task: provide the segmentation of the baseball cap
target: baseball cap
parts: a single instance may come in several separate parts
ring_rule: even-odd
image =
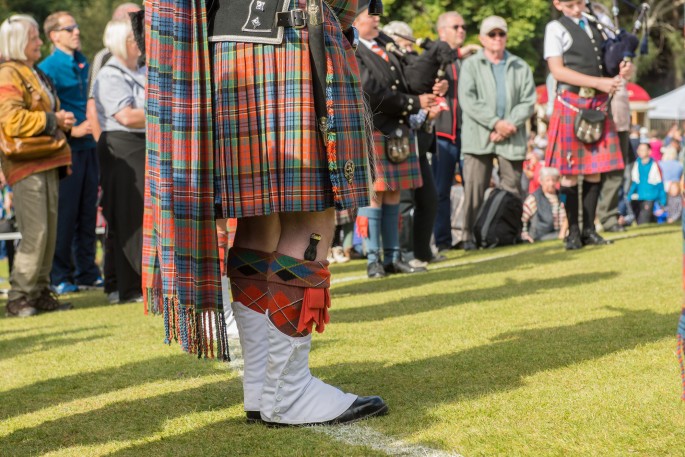
[[[480,35],[486,35],[490,32],[494,30],[499,29],[505,32],[508,32],[506,20],[499,16],[489,16],[482,21],[480,28]]]

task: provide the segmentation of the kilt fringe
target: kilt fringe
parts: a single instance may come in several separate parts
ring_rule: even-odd
[[[144,302],[146,306],[146,314],[161,315],[164,323],[164,343],[169,345],[173,341],[179,343],[182,349],[190,354],[196,354],[198,358],[217,358],[223,361],[230,361],[226,326],[223,313],[212,310],[198,310],[191,307],[181,306],[177,297],[173,296],[160,297],[157,290],[148,287],[144,292]]]

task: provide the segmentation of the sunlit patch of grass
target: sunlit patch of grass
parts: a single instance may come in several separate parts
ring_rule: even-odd
[[[311,363],[313,372],[331,384],[362,395],[380,394],[390,403],[390,415],[365,422],[364,427],[405,442],[468,456],[558,456],[659,456],[682,455],[685,425],[673,339],[681,302],[681,234],[679,226],[633,228],[613,245],[566,253],[558,241],[468,253],[451,251],[446,262],[434,265],[429,273],[367,281],[363,260],[332,267],[333,278],[349,278],[333,284],[331,324],[323,335],[315,335]],[[66,297],[76,309],[27,319],[0,318],[0,456],[48,455],[55,456],[97,455],[136,456],[200,455],[207,456],[371,456],[383,454],[362,441],[353,446],[311,429],[273,429],[244,423],[241,378],[224,363],[187,356],[176,345],[164,346],[161,319],[143,315],[142,305],[108,305],[103,292],[82,292]]]

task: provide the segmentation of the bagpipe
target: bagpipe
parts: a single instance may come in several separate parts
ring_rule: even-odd
[[[606,21],[602,21],[598,15],[594,12],[593,7],[590,1],[586,0],[587,11],[582,14],[597,26],[604,39],[602,44],[603,50],[603,61],[604,67],[608,75],[612,77],[619,74],[621,61],[630,61],[635,57],[638,46],[640,46],[640,40],[637,35],[641,29],[643,34],[641,50],[641,54],[647,54],[647,17],[650,7],[648,3],[642,3],[639,8],[639,13],[634,25],[631,34],[620,27],[618,17],[619,11],[618,0],[613,0],[612,14],[613,16],[613,24],[609,24],[612,18],[606,17]],[[637,9],[638,7],[628,2],[629,5]]]
[[[395,33],[398,37],[415,43],[425,51],[420,54],[411,52],[397,46],[390,36],[382,33],[375,39],[380,45],[384,46],[386,51],[396,55],[404,63],[403,72],[408,86],[412,93],[420,94],[432,92],[432,88],[436,81],[444,79],[448,66],[455,62],[458,56],[456,51],[451,48],[445,41],[434,41],[427,38],[416,39]]]

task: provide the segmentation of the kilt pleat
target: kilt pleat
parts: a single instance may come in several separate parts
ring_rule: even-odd
[[[413,135],[411,141],[413,152],[406,160],[398,164],[394,164],[387,159],[385,152],[386,137],[378,131],[374,131],[374,141],[376,156],[376,180],[374,184],[374,190],[378,192],[402,190],[420,188],[423,184],[418,156]]]
[[[342,209],[368,205],[368,160],[364,143],[365,127],[363,122],[361,94],[356,62],[349,46],[331,12],[325,7],[326,24],[325,29],[327,54],[331,59],[334,71],[330,85],[333,102],[336,157],[330,157],[316,126],[316,116],[311,86],[312,76],[306,29],[285,28],[283,44],[277,45],[225,42],[212,43],[213,68],[215,144],[215,189],[224,217],[246,217],[297,211],[322,211],[331,207]],[[293,1],[290,8],[306,8],[306,0]],[[343,175],[345,170],[352,169],[353,175]]]
[[[606,118],[603,138],[593,144],[586,144],[579,141],[576,137],[574,131],[574,121],[577,113],[557,99],[554,104],[554,110],[548,127],[548,144],[546,152],[546,165],[558,169],[562,175],[587,175],[623,169],[624,164],[615,125],[610,114]],[[576,94],[565,90],[561,95],[565,102],[580,109],[594,109],[602,105],[607,99],[607,95],[599,95],[593,98],[582,98]]]

